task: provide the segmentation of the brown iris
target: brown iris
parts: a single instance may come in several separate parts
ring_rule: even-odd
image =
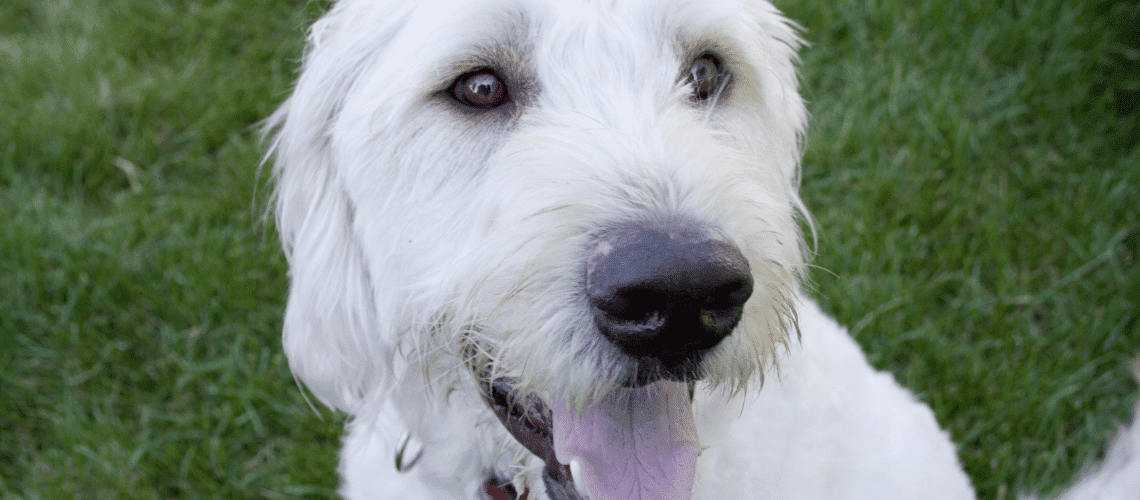
[[[725,74],[722,70],[720,60],[710,54],[704,54],[693,61],[688,71],[688,78],[693,87],[692,98],[697,101],[704,101],[717,94],[723,86],[725,79]]]
[[[469,106],[482,109],[488,109],[498,107],[507,101],[507,85],[494,71],[488,68],[478,70],[463,74],[455,82],[451,91],[453,97],[458,101]]]

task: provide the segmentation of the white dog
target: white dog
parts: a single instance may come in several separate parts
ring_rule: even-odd
[[[873,370],[848,334],[799,291],[807,257],[798,222],[807,217],[797,192],[805,110],[796,86],[797,29],[764,0],[431,0],[342,0],[313,27],[296,91],[274,116],[278,225],[293,273],[283,340],[292,370],[324,403],[352,414],[342,458],[343,496],[352,499],[864,499],[969,499],[975,496],[951,443],[928,409],[887,375]]]

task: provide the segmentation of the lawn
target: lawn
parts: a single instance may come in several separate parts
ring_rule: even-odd
[[[336,450],[345,416],[311,408],[288,371],[279,342],[287,275],[272,223],[263,219],[269,185],[257,168],[265,149],[256,126],[286,96],[297,67],[304,29],[328,3],[299,0],[5,0],[0,9],[0,431],[0,498],[329,498],[336,486]],[[933,408],[959,446],[960,455],[983,499],[1014,499],[1017,491],[1054,489],[1069,482],[1129,416],[1138,392],[1127,365],[1140,351],[1140,5],[1125,1],[844,0],[813,2],[776,2],[806,28],[802,76],[813,122],[804,163],[803,194],[818,227],[811,293],[853,333],[875,366],[891,371]]]

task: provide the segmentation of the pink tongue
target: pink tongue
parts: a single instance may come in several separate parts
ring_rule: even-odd
[[[695,473],[695,466],[699,443],[687,385],[679,382],[663,381],[634,389],[621,389],[585,408],[576,417],[563,400],[552,405],[555,455],[560,463],[568,464],[574,459],[578,460],[580,467],[575,478],[577,488],[591,500],[690,500]]]

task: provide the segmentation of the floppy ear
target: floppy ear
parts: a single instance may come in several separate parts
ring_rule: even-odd
[[[799,90],[798,66],[799,60],[798,51],[806,43],[800,35],[803,28],[783,15],[773,4],[766,0],[745,0],[746,15],[728,30],[743,49],[737,54],[746,68],[743,74],[736,75],[744,83],[733,90],[749,94],[738,100],[743,106],[729,105],[733,112],[742,114],[741,119],[728,122],[738,124],[738,128],[730,129],[731,136],[748,144],[748,149],[761,152],[765,163],[778,168],[764,169],[764,185],[774,190],[777,185],[783,190],[797,216],[807,223],[814,238],[815,228],[809,212],[798,194],[801,178],[801,165],[809,116]],[[796,251],[804,255],[810,254],[805,247]],[[791,233],[798,233],[798,227],[786,228]]]
[[[288,164],[278,154],[277,223],[290,267],[291,285],[284,319],[283,344],[292,371],[325,404],[353,414],[360,399],[372,389],[387,370],[378,363],[391,358],[379,344],[382,338],[374,313],[371,282],[359,246],[352,235],[350,204],[327,171],[328,164],[316,163]]]
[[[764,134],[767,138],[766,148],[781,162],[783,172],[794,188],[799,188],[799,166],[802,155],[807,123],[807,113],[799,91],[798,65],[799,61],[798,51],[805,43],[799,34],[803,31],[799,25],[783,16],[776,7],[767,1],[751,1],[747,6],[750,15],[744,20],[748,33],[744,41],[749,47],[743,52],[754,72],[755,84],[749,87],[759,92],[749,102],[763,103],[758,110],[767,126]]]
[[[353,18],[349,2],[339,2],[333,10],[314,25],[310,33],[300,77],[291,97],[266,121],[265,134],[274,137],[268,154],[274,157],[276,223],[290,268],[291,284],[284,320],[283,345],[292,371],[324,404],[354,414],[362,398],[381,384],[388,372],[393,348],[386,339],[395,338],[377,320],[373,286],[360,244],[354,233],[352,200],[347,196],[332,146],[331,132],[351,87],[365,68],[370,55],[381,49],[398,27],[391,22],[386,32],[373,26],[370,37],[337,36],[338,31],[352,30]]]

